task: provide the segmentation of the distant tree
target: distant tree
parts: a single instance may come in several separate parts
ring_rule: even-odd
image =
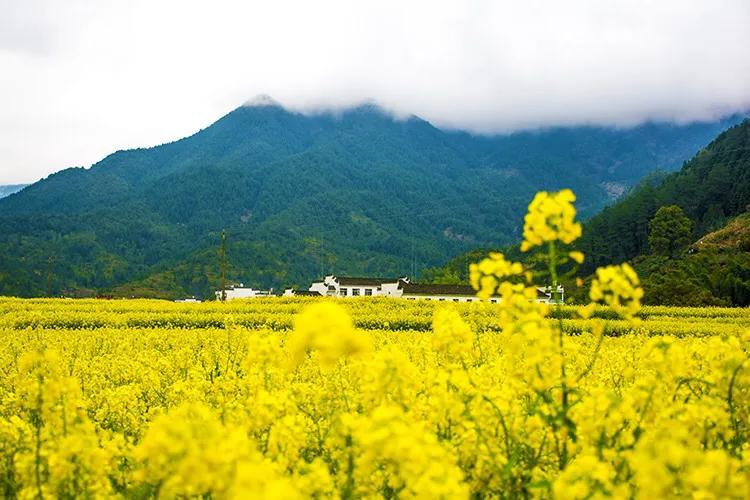
[[[53,296],[52,290],[53,268],[54,259],[52,255],[48,257],[47,280],[47,284],[46,288],[48,298]]]
[[[674,257],[690,243],[693,226],[692,221],[687,217],[679,206],[673,205],[659,208],[653,218],[649,223],[649,232],[648,241],[652,254],[662,255],[670,257]]]
[[[420,281],[427,283],[438,284],[461,284],[465,281],[459,274],[457,270],[446,267],[440,268],[430,268],[423,270]]]

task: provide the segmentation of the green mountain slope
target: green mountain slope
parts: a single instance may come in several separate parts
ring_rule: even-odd
[[[750,305],[750,216],[746,213],[750,205],[750,119],[745,121],[720,135],[677,172],[656,183],[646,183],[618,203],[604,210],[586,224],[580,246],[587,255],[587,269],[610,262],[631,261],[643,280],[646,303],[672,305]],[[660,246],[670,246],[667,252],[655,246],[654,231],[673,232],[678,224],[656,226],[651,223],[660,207],[671,207],[672,214],[683,212],[689,220],[684,225],[684,239],[696,241],[692,245],[675,248],[676,236],[671,235],[673,241],[661,240]]]
[[[705,235],[684,251],[673,257],[652,253],[640,255],[631,260],[641,277],[645,292],[645,302],[651,304],[699,306],[711,305],[724,306],[750,306],[750,214],[743,214],[731,220],[726,226]]]
[[[722,133],[678,171],[655,183],[644,183],[621,201],[607,208],[587,222],[580,245],[587,256],[587,269],[590,270],[602,264],[624,261],[649,252],[648,241],[648,224],[660,206],[678,205],[693,222],[693,238],[722,226],[730,218],[745,212],[750,201],[750,120],[746,120]]]
[[[126,295],[174,296],[188,294],[207,295],[218,279],[217,243],[222,228],[229,233],[229,278],[265,287],[304,283],[323,272],[367,274],[408,274],[415,262],[422,266],[434,265],[466,249],[515,241],[526,203],[535,190],[571,187],[578,193],[583,214],[592,214],[652,169],[673,170],[737,117],[720,122],[683,126],[651,124],[624,130],[583,127],[488,137],[443,131],[416,117],[398,121],[374,106],[364,106],[335,114],[301,115],[275,105],[241,106],[207,128],[185,139],[153,148],[116,152],[88,169],[66,169],[0,201],[0,294],[39,295],[83,288]]]

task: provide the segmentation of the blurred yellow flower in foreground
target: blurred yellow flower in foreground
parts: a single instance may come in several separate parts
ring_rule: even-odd
[[[318,303],[312,304],[295,317],[294,330],[289,340],[289,350],[296,365],[301,363],[308,352],[312,351],[316,352],[321,365],[325,367],[333,367],[340,358],[366,352],[372,348],[368,338],[355,330],[351,317],[342,306],[331,301],[325,301]]]
[[[580,237],[582,233],[581,223],[575,221],[576,210],[573,204],[576,198],[572,191],[567,188],[558,192],[538,192],[528,207],[528,211],[524,219],[523,241],[520,249],[525,252],[534,247],[541,245],[546,242],[559,241],[568,244]]]

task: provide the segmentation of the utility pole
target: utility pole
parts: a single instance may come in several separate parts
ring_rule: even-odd
[[[410,279],[414,281],[416,281],[416,265],[415,246],[414,237],[412,233],[411,250],[411,268]]]
[[[47,296],[52,298],[52,283],[53,267],[54,259],[52,255],[48,256],[47,279],[46,287],[47,291]]]
[[[225,230],[222,230],[221,235],[220,260],[220,282],[221,290],[220,299],[223,303],[226,299],[226,234]]]
[[[319,240],[319,260],[320,276],[322,277],[324,276],[323,253],[323,244],[322,235]]]

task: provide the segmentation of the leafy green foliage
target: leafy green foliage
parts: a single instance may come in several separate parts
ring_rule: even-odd
[[[652,253],[674,257],[690,243],[693,223],[684,213],[682,209],[675,205],[660,207],[649,224],[649,229],[648,242]]]
[[[750,306],[750,254],[743,252],[719,252],[713,249],[691,254],[687,254],[678,259],[670,259],[664,256],[645,256],[634,259],[634,265],[641,276],[645,293],[645,304],[697,306]]]
[[[460,254],[452,258],[442,265],[425,269],[417,278],[422,282],[436,284],[469,284],[469,264],[478,262],[485,258],[490,252],[497,251],[507,255],[510,249],[477,248]]]

